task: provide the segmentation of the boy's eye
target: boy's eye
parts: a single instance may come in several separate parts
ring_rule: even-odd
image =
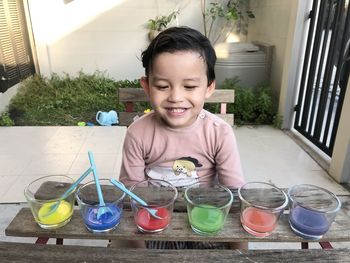
[[[163,90],[168,88],[168,86],[163,86],[157,85],[159,86],[154,86],[159,90]]]
[[[192,90],[196,88],[198,86],[186,86],[184,87],[188,90]]]

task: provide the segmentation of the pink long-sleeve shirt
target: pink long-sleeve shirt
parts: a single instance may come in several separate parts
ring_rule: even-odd
[[[218,180],[218,182],[229,187],[236,188],[245,183],[244,179],[238,150],[236,140],[231,126],[223,120],[215,115],[203,109],[197,119],[191,126],[179,129],[174,129],[170,128],[156,118],[153,112],[147,114],[137,120],[129,126],[125,139],[123,149],[122,165],[120,173],[120,181],[128,185],[144,180],[148,177],[165,180],[179,187],[188,185],[200,180]]]

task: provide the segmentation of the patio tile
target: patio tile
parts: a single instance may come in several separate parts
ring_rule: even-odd
[[[256,127],[242,126],[234,129],[238,144],[243,170],[247,181],[260,181],[269,182],[283,188],[287,188],[295,184],[307,183],[316,184],[329,190],[337,194],[348,194],[348,191],[341,186],[336,182],[298,145],[287,135],[281,131],[270,126],[260,126]]]
[[[1,166],[0,172],[0,176],[3,175],[12,175],[17,176],[22,173],[23,170],[27,167],[30,162],[32,158],[28,155],[22,154],[4,154],[0,153],[0,168]]]
[[[26,202],[26,200],[24,194],[24,190],[26,186],[27,186],[33,181],[41,177],[41,175],[33,175],[31,176],[17,176],[15,181],[13,181],[12,185],[8,187],[4,194],[0,198],[1,203],[13,203]]]
[[[2,199],[3,197],[13,185],[19,178],[19,177],[17,174],[16,176],[12,175],[4,175],[0,176],[1,185],[0,190],[0,203],[2,203]]]
[[[76,157],[76,154],[42,154],[33,154],[33,158],[26,168],[21,174],[22,176],[33,175],[56,175],[67,174],[72,164]]]
[[[97,169],[99,173],[106,173],[113,174],[114,170],[115,163],[117,158],[116,154],[115,154],[94,153],[94,158],[96,166],[96,170]],[[69,174],[81,174],[85,171],[90,167],[90,164],[87,153],[83,154],[78,154],[68,173]]]

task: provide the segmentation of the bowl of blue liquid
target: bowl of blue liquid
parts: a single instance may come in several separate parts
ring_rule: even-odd
[[[337,214],[341,207],[341,203],[337,196],[331,192],[323,188],[317,186],[306,184],[302,184],[300,185],[296,185],[288,189],[288,196],[290,200],[289,206],[290,204],[289,222],[291,229],[298,235],[304,238],[304,239],[315,240],[321,239],[325,233],[329,230]]]
[[[123,200],[125,196],[124,192],[120,190],[110,183],[109,179],[99,179],[100,184],[105,204],[105,206],[101,206],[99,200],[97,191],[96,186],[94,181],[89,182],[80,186],[76,192],[76,197],[79,207],[82,218],[85,225],[88,230],[94,233],[105,232],[110,231],[116,228],[119,224],[122,217],[123,209]]]

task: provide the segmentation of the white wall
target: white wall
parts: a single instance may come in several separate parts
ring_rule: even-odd
[[[81,69],[86,73],[92,73],[96,70],[104,71],[111,77],[117,79],[137,79],[143,74],[143,69],[139,58],[142,50],[148,45],[147,30],[145,25],[149,19],[159,15],[166,15],[176,9],[180,9],[180,14],[173,24],[186,25],[202,30],[200,1],[182,0],[177,1],[171,0],[144,0],[140,1],[132,0],[73,0],[69,1],[57,0],[28,0],[37,52],[41,74],[46,75],[53,73],[60,74],[64,72],[74,75]]]
[[[17,92],[19,85],[20,84],[16,84],[16,85],[12,87],[5,92],[4,93],[0,93],[0,115],[3,111],[7,110],[7,107],[11,99]]]
[[[350,115],[350,80],[347,86],[346,93],[344,98],[342,112],[340,118],[338,129],[335,142],[333,153],[330,165],[329,172],[333,178],[334,178],[339,182],[346,183],[350,183],[350,121],[349,123]]]
[[[256,18],[249,21],[248,41],[259,41],[267,43],[274,46],[270,78],[272,87],[276,90],[277,94],[280,94],[282,79],[283,67],[286,49],[289,25],[290,8],[293,1],[289,0],[250,0],[250,6]]]

